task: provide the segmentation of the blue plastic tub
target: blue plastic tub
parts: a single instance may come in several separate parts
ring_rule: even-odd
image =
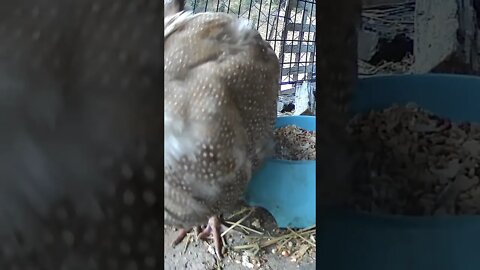
[[[292,161],[271,159],[267,161],[263,167],[254,175],[246,191],[245,199],[250,206],[261,206],[270,212],[275,219],[279,227],[302,228],[315,225],[316,221],[316,172],[315,161]],[[288,116],[277,118],[277,127],[280,127],[292,124],[310,131],[314,131],[316,127],[315,117],[311,116]]]
[[[480,216],[442,217],[404,217],[357,214],[345,211],[320,217],[317,226],[317,269],[382,270],[480,270]],[[480,122],[480,78],[467,76],[434,74],[430,75],[412,75],[377,77],[360,80],[358,89],[352,106],[353,112],[365,112],[371,109],[382,109],[395,103],[402,104],[413,102],[437,115],[447,117],[455,121],[463,121]]]

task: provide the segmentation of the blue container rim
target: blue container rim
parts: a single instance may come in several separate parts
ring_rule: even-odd
[[[367,224],[370,226],[378,226],[382,227],[387,226],[394,229],[395,227],[404,229],[407,228],[417,229],[421,228],[430,229],[434,228],[439,229],[446,229],[453,228],[458,229],[458,226],[466,226],[471,227],[473,222],[476,226],[480,221],[480,216],[472,215],[460,215],[456,216],[452,215],[438,216],[422,216],[386,214],[380,214],[364,212],[357,212],[354,210],[349,210],[342,209],[327,214],[327,216],[336,217],[336,216],[341,217],[341,221],[350,220]]]
[[[289,160],[275,159],[274,158],[267,160],[270,162],[276,163],[289,164],[295,165],[300,164],[316,164],[316,160]]]
[[[367,80],[384,78],[387,79],[394,77],[400,77],[405,78],[405,77],[432,78],[441,78],[462,79],[469,79],[480,80],[480,77],[478,76],[466,74],[461,74],[441,73],[429,73],[425,74],[385,74],[366,76],[359,78],[359,80]]]
[[[292,115],[293,116],[285,115],[283,116],[279,116],[276,118],[287,118],[291,117],[300,118],[316,118],[315,116],[305,115],[300,115],[296,116]]]

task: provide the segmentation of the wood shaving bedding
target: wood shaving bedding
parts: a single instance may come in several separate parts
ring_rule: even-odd
[[[275,158],[285,160],[316,160],[316,136],[315,132],[305,130],[294,125],[288,125],[288,126],[277,128],[274,133],[275,140],[276,144],[275,149]]]
[[[364,115],[358,115],[351,120],[347,130],[366,148],[372,177],[365,183],[355,183],[353,206],[357,209],[370,212],[406,215],[453,215],[480,214],[480,185],[479,181],[480,173],[479,167],[480,159],[480,125],[469,123],[454,123],[446,119],[434,115],[420,108],[414,104],[409,104],[405,106],[396,106],[380,111],[374,111]]]

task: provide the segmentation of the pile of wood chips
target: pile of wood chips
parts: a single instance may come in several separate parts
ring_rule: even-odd
[[[316,133],[312,131],[308,131],[304,129],[298,127],[294,125],[287,125],[289,126],[282,127],[275,130],[274,135],[276,144],[275,149],[275,158],[285,160],[316,160]]]
[[[405,106],[397,106],[364,115],[358,115],[350,122],[348,130],[358,141],[366,147],[372,178],[366,183],[356,183],[353,204],[357,209],[370,212],[406,215],[453,215],[480,214],[480,186],[479,180],[480,172],[479,168],[480,158],[480,125],[471,123],[453,123],[447,119],[441,118],[421,109],[414,104],[409,104]]]

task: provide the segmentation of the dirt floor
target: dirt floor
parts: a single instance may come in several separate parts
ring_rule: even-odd
[[[274,220],[267,212],[257,208],[249,216],[250,210],[246,208],[244,213],[234,218],[230,217],[226,218],[225,229],[232,226],[233,222],[241,221],[242,226],[235,226],[224,237],[226,245],[224,249],[224,256],[223,260],[218,260],[214,254],[212,241],[197,240],[193,232],[186,237],[183,242],[173,248],[171,244],[178,234],[177,230],[169,227],[165,229],[164,257],[165,269],[177,269],[210,270],[223,269],[227,270],[248,269],[255,269],[274,270],[279,269],[286,270],[301,269],[306,270],[315,269],[315,228],[300,230],[279,230],[276,226]],[[255,253],[256,247],[260,246],[256,255]]]

